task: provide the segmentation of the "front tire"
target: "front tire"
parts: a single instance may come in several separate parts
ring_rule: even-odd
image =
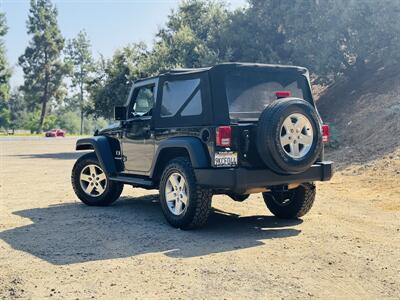
[[[161,178],[159,192],[160,190],[160,202],[163,213],[168,223],[177,228],[184,229],[191,229],[200,227],[206,224],[210,212],[212,196],[211,191],[203,188],[198,185],[190,160],[184,157],[180,157],[170,161],[164,170]]]
[[[103,170],[95,153],[89,153],[82,156],[77,160],[72,170],[71,179],[73,188],[75,193],[80,200],[87,205],[92,206],[108,206],[117,200],[121,194],[123,189],[123,184],[121,183],[110,181],[106,174]]]
[[[273,215],[279,218],[288,219],[296,219],[301,217],[308,213],[312,207],[315,199],[316,193],[316,188],[314,184],[310,183],[302,183],[298,188],[284,192],[267,192],[263,193],[263,197],[266,205]]]

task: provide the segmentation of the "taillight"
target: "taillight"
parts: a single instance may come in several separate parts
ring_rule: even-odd
[[[279,91],[275,92],[275,94],[278,99],[290,97],[291,96],[291,92],[289,91]]]
[[[329,143],[330,135],[330,130],[329,125],[324,124],[323,126],[322,124],[322,138],[323,142],[327,143],[328,141]]]
[[[219,146],[227,147],[231,146],[232,135],[232,131],[230,126],[221,126],[216,128],[216,145]]]

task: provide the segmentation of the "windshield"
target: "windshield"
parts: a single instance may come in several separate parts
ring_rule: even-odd
[[[309,86],[306,77],[300,74],[285,70],[281,71],[261,70],[238,70],[228,74],[225,79],[226,94],[229,106],[229,110],[231,119],[250,118],[258,118],[261,113],[267,105],[277,99],[276,94],[277,91],[290,91],[292,97],[304,99],[310,101]]]

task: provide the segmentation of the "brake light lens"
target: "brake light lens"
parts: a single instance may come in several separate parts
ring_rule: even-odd
[[[232,136],[232,130],[230,126],[221,126],[216,128],[216,145],[218,146],[227,147],[231,146]]]
[[[291,96],[291,92],[289,91],[279,91],[275,92],[276,97],[279,99],[289,97]]]
[[[329,142],[330,138],[330,130],[329,125],[324,124],[323,126],[322,124],[322,139],[324,143],[325,141],[325,143]]]

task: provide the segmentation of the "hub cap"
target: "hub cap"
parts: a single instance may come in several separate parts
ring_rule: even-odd
[[[188,203],[188,196],[189,192],[187,184],[185,178],[181,174],[177,173],[172,173],[168,178],[166,185],[165,193],[165,197],[167,202],[167,205],[171,213],[175,215],[181,215],[186,211]]]
[[[103,170],[97,165],[91,164],[83,168],[80,175],[80,183],[83,190],[86,194],[92,197],[96,197],[102,195],[106,189],[107,183],[107,179],[105,174]]]
[[[302,158],[307,155],[310,150],[313,143],[313,129],[311,123],[308,118],[304,115],[300,113],[293,113],[286,118],[282,125],[280,133],[280,142],[282,147],[286,154],[293,158]]]

